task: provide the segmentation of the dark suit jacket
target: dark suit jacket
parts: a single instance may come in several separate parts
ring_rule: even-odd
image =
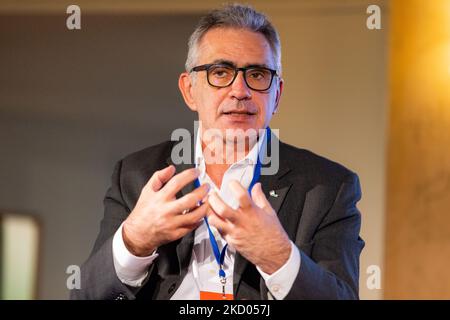
[[[361,196],[359,181],[357,175],[340,165],[310,152],[279,142],[279,171],[273,176],[262,175],[260,179],[264,191],[288,235],[300,250],[301,264],[297,277],[286,299],[358,299],[359,265],[359,255],[365,244],[359,236],[361,217],[356,205]],[[81,289],[72,289],[71,298],[76,299],[170,299],[181,283],[188,269],[192,251],[194,236],[194,231],[179,240],[162,246],[158,248],[159,256],[151,266],[146,280],[142,288],[133,288],[123,284],[116,275],[113,263],[112,248],[112,240],[115,232],[134,207],[142,189],[154,172],[167,166],[171,161],[171,151],[175,142],[169,141],[148,148],[130,155],[117,163],[112,178],[112,183],[104,199],[105,213],[101,224],[100,231],[89,259],[81,266]],[[233,283],[235,299],[267,299],[267,288],[264,281],[254,266],[237,252],[235,260]],[[195,187],[191,184],[184,188],[177,196],[190,192]],[[176,165],[177,173],[194,165]],[[275,190],[279,197],[269,196],[269,190]],[[277,138],[273,135],[269,135],[273,139]]]

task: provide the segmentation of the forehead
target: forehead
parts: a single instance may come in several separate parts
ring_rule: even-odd
[[[265,65],[272,68],[275,67],[272,50],[266,38],[262,34],[245,29],[225,28],[215,28],[208,31],[202,38],[200,42],[199,49],[198,64],[205,64],[218,60],[225,60],[233,62],[238,66],[257,64]]]

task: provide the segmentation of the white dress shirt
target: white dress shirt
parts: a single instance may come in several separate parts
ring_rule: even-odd
[[[195,231],[193,251],[187,273],[179,287],[171,298],[175,300],[199,300],[201,291],[205,291],[221,293],[222,289],[218,274],[219,268],[212,249],[206,224],[202,223]],[[264,143],[256,143],[244,159],[232,164],[224,174],[220,188],[215,185],[206,173],[206,168],[200,141],[200,135],[198,133],[195,148],[195,155],[196,165],[200,172],[199,180],[201,184],[210,183],[210,193],[213,189],[222,199],[226,203],[233,208],[237,208],[237,202],[228,187],[230,180],[238,180],[244,188],[248,188],[252,180],[258,156]],[[158,256],[157,250],[152,255],[145,257],[137,257],[130,253],[125,246],[122,236],[122,224],[113,237],[113,254],[114,266],[118,277],[122,283],[135,287],[140,287],[147,276],[149,267]],[[286,263],[278,270],[270,275],[265,273],[257,267],[269,290],[268,298],[284,299],[290,290],[297,275],[300,267],[300,254],[296,246],[291,241],[291,253]],[[233,274],[235,254],[235,249],[229,245],[227,249],[223,268],[226,274],[226,294],[233,294]],[[226,243],[215,228],[210,226],[218,244],[220,251]],[[259,138],[264,142],[265,135]]]

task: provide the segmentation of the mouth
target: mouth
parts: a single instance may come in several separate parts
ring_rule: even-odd
[[[242,124],[252,122],[254,121],[256,116],[256,112],[244,111],[241,110],[237,111],[233,111],[223,112],[222,115],[226,121],[234,124],[238,124],[238,123]]]
[[[231,111],[227,112],[223,112],[224,115],[241,116],[252,116],[256,114],[255,112],[245,111]]]

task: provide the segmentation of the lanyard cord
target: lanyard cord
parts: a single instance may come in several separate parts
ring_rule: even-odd
[[[226,277],[225,271],[223,269],[223,265],[226,251],[228,244],[225,245],[221,251],[220,251],[216,240],[211,230],[207,217],[203,217],[208,230],[211,246],[214,253],[215,259],[219,267],[219,276],[222,282]],[[261,169],[261,163],[258,157],[254,172],[253,177],[248,189],[250,195],[253,187],[259,180]],[[194,184],[197,189],[201,184],[197,178],[194,183]]]

